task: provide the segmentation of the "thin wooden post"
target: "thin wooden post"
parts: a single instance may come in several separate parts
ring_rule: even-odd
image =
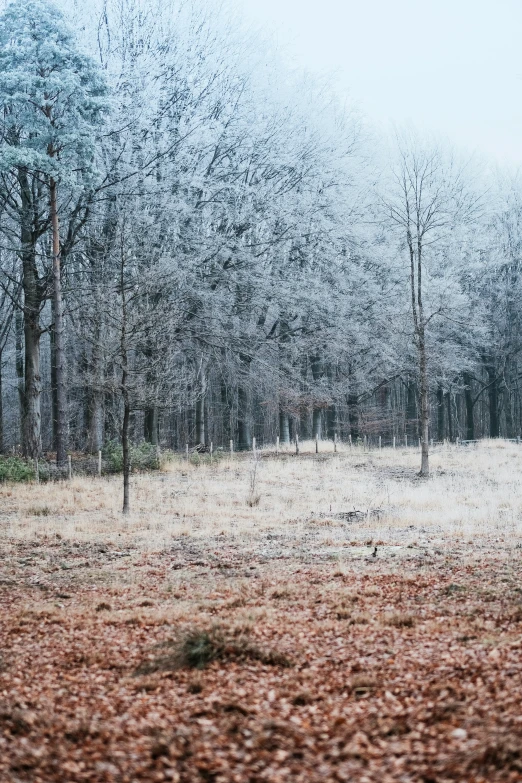
[[[334,453],[338,452],[337,451],[337,433],[334,433]]]
[[[367,449],[367,437],[368,436],[364,435],[363,440],[363,445],[365,452]]]
[[[299,437],[297,433],[296,433],[295,437],[295,441],[296,455],[299,455]]]
[[[396,447],[396,438],[397,437],[393,436],[393,449],[397,448]]]
[[[316,433],[315,440],[315,452],[316,454],[319,453],[319,447],[318,436]]]
[[[34,463],[35,479],[36,483],[39,483],[39,469],[38,458],[36,458],[34,459]]]
[[[406,433],[405,434],[405,447],[408,447],[408,437]]]
[[[234,452],[234,444],[232,438],[230,441],[230,455],[232,456]]]
[[[382,446],[382,438],[383,437],[379,436],[379,450],[381,450]]]
[[[98,476],[101,477],[102,473],[102,452],[100,449],[98,452]]]
[[[210,461],[212,465],[213,451],[213,443],[211,440],[210,445]]]
[[[186,459],[188,462],[189,458],[189,444],[187,443],[185,447]]]
[[[256,453],[256,439],[254,436],[252,439],[252,448],[253,454],[255,457]]]
[[[68,478],[71,479],[72,479],[72,460],[71,455],[68,455]]]
[[[349,445],[351,449],[352,446],[352,436],[353,435],[349,434]]]
[[[280,442],[280,438],[278,435],[276,438],[276,456],[279,452]]]

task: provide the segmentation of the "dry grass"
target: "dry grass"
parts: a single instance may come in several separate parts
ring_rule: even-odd
[[[132,480],[132,513],[125,519],[120,514],[121,491],[119,478],[74,478],[71,482],[0,486],[0,536],[12,538],[30,538],[36,535],[57,535],[78,541],[130,542],[141,550],[160,550],[174,539],[184,536],[200,539],[217,536],[240,536],[243,541],[272,532],[301,538],[312,531],[325,551],[337,551],[347,540],[346,530],[357,532],[349,541],[367,547],[373,541],[379,548],[391,544],[420,545],[424,540],[452,536],[470,540],[482,533],[520,540],[522,512],[522,447],[505,441],[484,441],[473,447],[444,446],[434,449],[431,459],[432,477],[426,482],[415,477],[420,458],[417,449],[384,449],[367,452],[361,447],[343,448],[334,456],[331,443],[320,444],[324,453],[315,458],[312,444],[302,444],[300,458],[284,452],[277,458],[267,452],[261,455],[256,474],[256,504],[250,502],[252,459],[244,455],[218,460],[212,465],[193,465],[181,460],[173,462],[160,474],[135,476]],[[353,510],[364,512],[349,522],[342,515]],[[369,554],[354,547],[351,557]]]

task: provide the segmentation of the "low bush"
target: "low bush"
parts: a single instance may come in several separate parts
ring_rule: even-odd
[[[23,482],[30,481],[35,479],[35,473],[33,464],[17,456],[0,456],[0,482]]]
[[[151,661],[147,661],[137,670],[137,674],[148,674],[155,671],[165,671],[183,668],[191,668],[202,669],[215,660],[227,661],[232,660],[256,660],[266,665],[288,667],[292,665],[291,661],[283,654],[275,650],[263,648],[251,642],[245,634],[237,637],[224,631],[219,625],[208,629],[193,628],[186,631],[173,640],[166,643],[167,652]]]
[[[160,465],[159,455],[157,446],[145,442],[138,445],[131,446],[130,455],[131,469],[145,471],[159,469]],[[102,454],[106,471],[112,473],[117,473],[123,471],[123,452],[122,445],[116,441],[108,441],[104,447]]]

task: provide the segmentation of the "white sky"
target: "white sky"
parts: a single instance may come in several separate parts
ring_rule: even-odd
[[[416,127],[445,135],[458,146],[484,153],[501,163],[522,163],[522,0],[235,0],[244,9],[245,17],[275,33],[281,49],[300,65],[312,72],[335,72],[340,89],[358,103],[364,115],[386,127],[390,121],[400,124],[411,121]]]

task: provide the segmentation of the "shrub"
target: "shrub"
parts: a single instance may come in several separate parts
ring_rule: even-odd
[[[230,634],[225,633],[219,625],[208,629],[193,628],[186,631],[173,640],[163,645],[168,648],[168,652],[152,661],[147,661],[137,670],[137,674],[148,674],[152,672],[161,670],[165,671],[182,668],[191,668],[202,669],[215,660],[227,661],[232,660],[256,660],[266,665],[289,667],[293,664],[283,653],[270,649],[265,649],[251,643],[246,635],[242,635],[237,638]]]
[[[134,470],[156,470],[160,468],[157,446],[145,442],[138,445],[131,446],[130,453],[131,468]],[[121,444],[116,441],[110,441],[105,444],[102,454],[108,472],[117,473],[123,471],[123,449]]]
[[[0,482],[10,481],[13,482],[27,482],[35,479],[35,472],[32,464],[17,456],[7,457],[0,456]]]

